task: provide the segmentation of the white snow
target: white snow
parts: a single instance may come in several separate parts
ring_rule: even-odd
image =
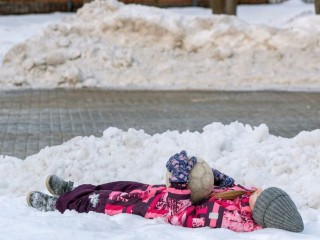
[[[9,49],[15,45],[24,41],[32,36],[40,34],[48,25],[61,21],[65,17],[73,14],[67,13],[51,13],[53,14],[21,15],[0,16],[0,64],[4,56]]]
[[[43,32],[13,47],[3,58],[3,65],[0,69],[0,87],[4,89],[14,88],[99,87],[113,89],[196,89],[251,90],[260,89],[320,91],[319,75],[320,71],[319,59],[320,51],[320,18],[314,15],[313,5],[294,0],[280,4],[251,6],[239,6],[239,17],[211,14],[209,9],[195,8],[175,9],[162,9],[137,5],[125,5],[114,0],[96,1],[86,5],[75,15],[48,27]]]
[[[90,202],[92,206],[92,207],[96,207],[99,202],[99,199],[100,195],[98,194],[94,194],[96,193],[92,194],[89,196]]]
[[[320,239],[320,190],[319,186],[320,166],[320,130],[302,132],[295,137],[289,139],[270,135],[266,124],[255,127],[235,122],[228,125],[214,123],[204,127],[203,132],[188,132],[169,131],[152,135],[133,129],[126,131],[113,128],[106,129],[101,137],[77,137],[59,146],[48,147],[24,160],[8,156],[0,156],[0,239],[8,240],[15,239],[34,240],[41,239],[124,239],[128,240],[153,239],[304,239],[315,240]],[[212,16],[209,9],[195,8],[181,8],[159,9],[134,5],[123,5],[115,1],[98,1],[87,5],[76,14],[57,14],[14,16],[0,16],[0,61],[5,61],[0,68],[0,89],[25,88],[82,87],[87,86],[122,89],[254,89],[319,90],[320,19],[314,15],[313,5],[296,0],[291,0],[282,4],[268,5],[239,5],[238,17],[222,16]],[[43,213],[28,207],[25,200],[26,194],[32,190],[46,191],[44,182],[47,175],[56,174],[68,180],[74,180],[77,184],[88,183],[96,184],[118,180],[131,180],[149,183],[163,183],[166,162],[169,157],[184,148],[189,154],[203,158],[212,166],[235,178],[238,183],[265,188],[273,185],[282,188],[290,194],[301,212],[306,228],[302,233],[293,233],[275,229],[269,229],[243,234],[223,229],[187,229],[166,224],[161,219],[147,220],[141,217],[122,214],[114,216],[92,213],[84,214],[68,211],[63,215],[58,212]],[[92,203],[96,204],[99,196],[92,196]]]
[[[18,239],[23,234],[23,239],[42,239],[45,235],[49,239],[67,239],[71,236],[76,239],[97,239],[108,237],[112,239],[147,239],[153,235],[153,239],[230,239],[320,239],[320,192],[318,179],[320,175],[320,130],[315,130],[311,132],[302,132],[295,137],[290,139],[270,135],[266,125],[254,127],[235,122],[228,125],[214,123],[204,127],[203,132],[187,132],[169,131],[159,134],[149,135],[142,131],[131,129],[124,131],[114,128],[106,129],[101,137],[77,137],[59,146],[45,148],[38,153],[23,160],[12,157],[1,157],[0,162],[1,179],[0,184],[0,235],[5,239]],[[292,233],[275,229],[267,229],[245,234],[234,233],[228,230],[207,228],[199,229],[187,229],[168,225],[160,219],[148,220],[135,216],[122,215],[111,217],[101,214],[78,214],[74,212],[68,212],[63,215],[57,212],[43,213],[26,206],[25,196],[28,191],[35,190],[46,191],[44,183],[46,176],[50,174],[56,174],[68,180],[74,180],[77,184],[86,183],[96,184],[118,180],[130,180],[148,183],[164,183],[165,164],[169,157],[182,149],[187,150],[189,155],[197,156],[206,160],[210,165],[235,178],[238,183],[265,188],[272,186],[280,187],[290,194],[301,212],[305,225],[305,230],[301,233]]]

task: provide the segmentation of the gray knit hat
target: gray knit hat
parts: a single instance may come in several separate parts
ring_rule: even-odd
[[[264,227],[276,228],[283,229],[288,231],[297,232],[301,232],[304,228],[304,224],[295,204],[287,193],[280,189],[275,187],[271,187],[261,192],[256,201],[253,208],[253,218],[255,222]]]

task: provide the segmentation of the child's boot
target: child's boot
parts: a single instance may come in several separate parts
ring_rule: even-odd
[[[62,195],[62,194],[73,190],[73,185],[74,183],[70,181],[68,182],[65,181],[61,178],[55,175],[49,175],[46,180],[46,186],[48,191],[52,194],[56,196],[58,196]]]
[[[27,196],[27,204],[31,207],[36,208],[37,210],[46,212],[49,211],[53,211],[57,208],[55,207],[58,197],[48,195],[44,193],[36,191],[32,191],[34,192],[29,192]]]

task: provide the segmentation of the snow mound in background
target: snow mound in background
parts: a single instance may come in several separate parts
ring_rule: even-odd
[[[274,28],[263,25],[249,25],[232,16],[195,16],[181,15],[162,9],[136,5],[125,5],[114,0],[102,1],[97,0],[81,8],[76,15],[68,20],[48,27],[41,36],[36,36],[12,48],[4,58],[0,79],[1,88],[25,87],[35,88],[78,87],[98,87],[124,89],[278,89],[319,89],[320,85],[319,77],[320,69],[318,62],[320,51],[320,37],[318,28],[309,31],[293,26],[283,29]]]
[[[320,189],[314,187],[320,175],[320,129],[312,132],[303,132],[291,139],[271,136],[266,125],[254,127],[235,122],[228,125],[216,123],[205,126],[202,132],[187,132],[168,131],[161,134],[149,135],[140,130],[130,129],[126,132],[116,128],[109,128],[105,130],[102,137],[77,137],[59,146],[45,148],[37,154],[22,160],[10,157],[1,157],[0,164],[1,179],[0,184],[0,196],[22,196],[32,190],[45,190],[44,183],[46,176],[50,174],[55,174],[78,183],[92,183],[96,184],[119,180],[131,180],[154,184],[164,183],[165,163],[171,155],[183,149],[187,150],[188,154],[205,159],[210,165],[235,178],[237,183],[265,188],[271,186],[276,186],[284,189],[292,196],[300,209],[307,208],[320,209]]]

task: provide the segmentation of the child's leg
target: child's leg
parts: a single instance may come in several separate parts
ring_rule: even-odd
[[[148,185],[140,183],[135,182],[123,181],[118,181],[95,186],[90,184],[81,185],[77,187],[73,190],[65,193],[61,195],[58,199],[56,203],[56,209],[62,213],[67,209],[76,211],[81,213],[84,212],[94,211],[95,212],[104,213],[106,204],[110,193],[114,191],[127,192],[137,189],[142,189],[147,188]]]
[[[99,185],[96,187],[100,190],[108,190],[124,192],[128,193],[136,189],[144,190],[145,189],[149,186],[148,185],[142,183],[130,181],[117,181],[108,183],[100,185]]]

